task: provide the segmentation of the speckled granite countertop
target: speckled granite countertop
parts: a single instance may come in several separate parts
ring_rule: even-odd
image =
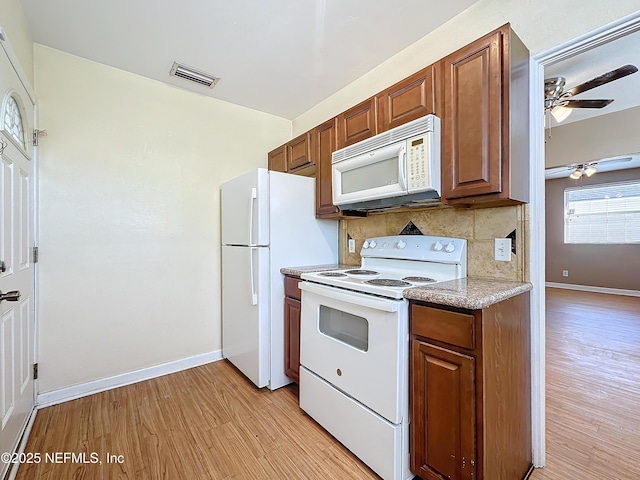
[[[437,283],[430,286],[424,286],[408,288],[403,293],[404,297],[411,300],[418,300],[443,305],[475,310],[484,308],[530,290],[533,286],[528,283],[480,278],[469,277],[462,279]],[[284,267],[280,269],[281,273],[299,278],[305,273],[354,268],[359,266],[339,264],[322,265],[295,267]]]
[[[283,274],[292,276],[300,278],[303,273],[309,273],[325,271],[344,269],[354,268],[358,268],[359,266],[340,264],[329,264],[325,265],[306,266],[298,267],[284,267],[279,270]]]
[[[481,309],[525,292],[531,290],[532,285],[528,283],[467,277],[462,279],[443,282],[428,286],[415,287],[406,289],[403,293],[405,298],[413,300],[418,300],[438,304],[468,309]]]

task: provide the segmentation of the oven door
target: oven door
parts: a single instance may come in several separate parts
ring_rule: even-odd
[[[397,424],[401,423],[405,414],[407,383],[407,359],[408,328],[406,300],[387,299],[304,281],[300,286],[302,291],[300,357],[301,365],[392,423]]]

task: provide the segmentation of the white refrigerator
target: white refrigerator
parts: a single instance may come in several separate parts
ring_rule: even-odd
[[[284,281],[280,269],[285,266],[299,266],[338,263],[338,222],[334,220],[319,220],[315,218],[315,179],[261,169],[257,169],[225,183],[221,186],[222,280],[222,354],[259,387],[269,387],[272,391],[292,382],[285,374],[284,351]]]

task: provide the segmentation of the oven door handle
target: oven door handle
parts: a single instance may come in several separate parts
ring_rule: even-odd
[[[398,307],[399,301],[391,299],[387,300],[368,295],[360,294],[356,292],[350,292],[333,287],[329,287],[304,281],[299,284],[299,288],[304,291],[317,294],[328,298],[360,306],[366,307],[382,311],[390,312],[394,312],[398,311]]]

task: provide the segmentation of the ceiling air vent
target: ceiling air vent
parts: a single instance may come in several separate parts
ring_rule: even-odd
[[[219,77],[218,77],[201,72],[185,65],[174,62],[170,71],[170,75],[182,78],[210,88],[213,88],[219,80]]]

